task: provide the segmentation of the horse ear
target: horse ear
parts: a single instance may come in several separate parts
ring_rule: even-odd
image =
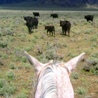
[[[75,57],[63,65],[66,67],[67,67],[67,68],[70,74],[73,70],[74,70],[80,61],[84,59],[85,52],[84,54],[84,52],[79,55],[80,56]]]
[[[24,52],[24,53],[26,56],[31,65],[33,65],[35,70],[38,72],[41,71],[41,70],[44,66],[45,65],[40,62],[35,58],[29,54],[25,51]]]

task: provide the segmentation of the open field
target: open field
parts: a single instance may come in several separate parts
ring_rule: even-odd
[[[0,10],[0,98],[34,98],[34,93],[36,82],[36,73],[35,73],[33,68],[29,63],[23,54],[24,49],[25,50],[29,52],[29,53],[37,58],[42,62],[46,62],[51,59],[61,60],[66,62],[67,61],[83,52],[86,52],[86,57],[89,61],[89,62],[93,61],[97,61],[96,70],[92,67],[89,72],[86,72],[82,70],[85,65],[86,64],[82,61],[71,76],[71,80],[75,93],[75,98],[98,98],[98,11],[44,11],[39,11],[40,15],[40,17],[38,17],[39,21],[38,29],[34,29],[32,34],[30,35],[26,26],[25,27],[25,22],[23,18],[25,16],[33,16],[32,12],[34,11],[32,10],[28,11],[24,10],[20,11],[21,10]],[[61,34],[62,30],[59,24],[60,20],[68,20],[71,22],[72,26],[71,30],[70,37],[62,35]],[[56,30],[55,33],[56,33],[55,37],[49,36],[44,29],[45,24],[46,25],[54,25]],[[84,19],[84,15],[88,15],[86,14],[93,14],[94,16],[94,22],[88,22]],[[58,13],[59,17],[59,18],[54,19],[49,15],[54,12],[54,13]]]

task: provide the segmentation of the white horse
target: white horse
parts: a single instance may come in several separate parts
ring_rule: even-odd
[[[58,62],[54,63],[52,60],[49,62],[45,64],[43,64],[40,62],[35,58],[29,54],[26,51],[24,52],[27,57],[29,61],[34,67],[37,73],[38,78],[37,83],[35,95],[35,98],[74,98],[74,91],[69,77],[70,75],[77,65],[79,61],[81,61],[84,57],[85,53],[84,52],[82,53],[78,56],[72,59],[65,63],[63,62]]]

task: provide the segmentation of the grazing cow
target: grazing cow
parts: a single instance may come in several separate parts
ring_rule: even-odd
[[[39,12],[33,12],[34,17],[35,17],[38,16],[36,17],[40,16]]]
[[[58,18],[58,14],[51,14],[50,16],[54,18]]]
[[[88,21],[86,22],[90,21],[94,22],[93,21],[94,16],[92,15],[85,15],[84,18]]]
[[[23,18],[25,19],[23,20],[28,21],[32,19],[32,17],[31,16],[27,16]]]
[[[28,28],[29,33],[31,34],[32,29],[35,28],[36,29],[38,25],[38,19],[36,18],[32,18],[34,17],[26,16],[28,17],[24,17],[25,22],[26,20],[26,25]]]
[[[60,25],[62,28],[62,32],[65,36],[67,31],[68,32],[68,36],[70,36],[71,23],[70,22],[65,20],[66,21],[60,21]]]
[[[45,26],[45,30],[47,30],[47,34],[48,36],[48,32],[52,34],[52,36],[55,36],[55,27],[53,26]]]
[[[31,64],[32,66],[33,64],[35,71],[36,69],[37,75],[37,84],[36,88],[35,97],[33,98],[74,98],[74,91],[69,77],[70,75],[76,67],[79,62],[84,58],[85,53],[81,53],[79,56],[75,57],[69,61],[65,63],[66,62],[55,62],[52,60],[49,62],[45,64],[43,64],[40,62],[35,58],[29,54],[26,51],[24,52],[26,56]]]

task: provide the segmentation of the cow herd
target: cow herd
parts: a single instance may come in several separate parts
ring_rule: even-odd
[[[38,25],[39,22],[37,17],[40,17],[40,13],[38,12],[33,12],[34,17],[28,16],[24,17],[25,22],[26,20],[26,25],[28,29],[30,35],[32,33],[32,29],[37,29]],[[70,36],[71,22],[66,20],[62,21],[60,21],[59,25],[60,25],[62,29],[62,33],[63,35],[67,35]],[[47,29],[47,35],[50,34],[53,36],[55,36],[55,26],[51,25],[47,25],[43,28],[45,28],[46,31]],[[84,18],[85,19],[86,19],[88,23],[90,21],[93,22],[94,16],[92,15],[85,15]],[[58,18],[58,14],[54,13],[49,16],[53,18]]]

